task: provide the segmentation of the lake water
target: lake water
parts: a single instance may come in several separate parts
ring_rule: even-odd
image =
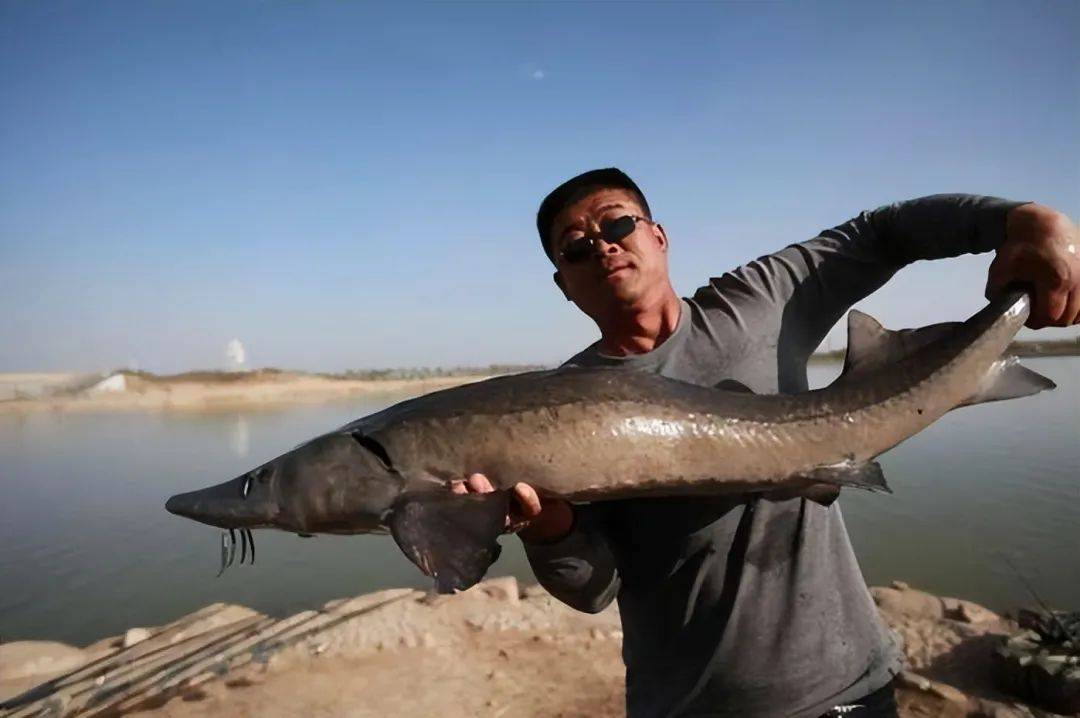
[[[278,616],[317,606],[330,599],[393,586],[428,587],[429,583],[386,536],[300,538],[274,531],[257,531],[258,561],[254,567],[235,565],[219,579],[219,531],[165,513],[166,497],[235,476],[309,438],[395,401],[389,398],[293,408],[286,411],[215,414],[129,414],[0,416],[0,640],[53,639],[82,645],[133,626],[162,624],[214,601],[241,603]],[[872,585],[900,579],[931,591],[973,599],[1000,610],[1032,602],[1004,557],[1019,567],[1048,603],[1080,610],[1080,358],[1025,359],[1027,365],[1057,381],[1058,390],[1022,400],[957,410],[881,458],[893,496],[844,491],[841,505],[866,578]],[[505,537],[503,556],[490,573],[534,582],[517,538]],[[835,364],[811,367],[812,383],[821,386],[838,372]]]

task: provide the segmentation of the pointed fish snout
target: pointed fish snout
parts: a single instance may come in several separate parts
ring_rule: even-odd
[[[189,517],[195,503],[190,500],[191,493],[184,494],[178,494],[173,496],[168,499],[165,506],[167,511],[173,514],[182,516]]]
[[[273,505],[266,501],[248,497],[244,489],[251,479],[246,475],[237,479],[196,491],[178,494],[173,496],[167,500],[165,507],[168,512],[206,524],[223,528],[238,528],[268,525],[276,512]]]

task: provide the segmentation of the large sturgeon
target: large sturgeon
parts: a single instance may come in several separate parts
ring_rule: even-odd
[[[1054,386],[1050,380],[1001,355],[1030,312],[1028,295],[1013,291],[994,300],[967,321],[892,332],[858,310],[850,312],[845,370],[830,387],[794,395],[765,395],[693,385],[652,374],[608,368],[577,368],[516,374],[440,391],[394,405],[319,437],[229,482],[169,498],[168,511],[226,529],[241,529],[245,550],[251,528],[271,527],[307,535],[317,533],[355,534],[390,531],[405,554],[446,592],[473,586],[497,557],[511,486],[522,480],[542,495],[580,501],[659,495],[771,493],[782,496],[802,495],[827,505],[844,485],[887,491],[880,467],[871,459],[923,429],[956,406],[1029,395]],[[447,490],[447,483],[473,472],[484,472],[498,490],[488,494],[457,495]],[[223,565],[227,546],[230,564],[236,546],[223,538]]]

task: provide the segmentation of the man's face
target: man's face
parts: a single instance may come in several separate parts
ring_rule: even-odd
[[[646,216],[632,193],[619,189],[602,189],[567,207],[555,218],[549,239],[557,267],[557,280],[566,295],[590,316],[615,310],[623,310],[641,304],[656,292],[662,292],[669,285],[667,257],[667,237],[660,226],[649,221],[637,221],[632,232],[618,243],[609,243],[600,238],[600,225],[626,215]],[[560,255],[567,242],[584,235],[595,238],[595,252],[574,264]]]

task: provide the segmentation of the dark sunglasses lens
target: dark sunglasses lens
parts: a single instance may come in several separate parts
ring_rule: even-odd
[[[592,252],[593,248],[593,241],[587,237],[580,237],[567,243],[561,253],[564,260],[571,264],[580,262],[588,258]]]
[[[603,224],[601,228],[604,239],[610,243],[617,243],[632,233],[635,227],[635,218],[629,215],[625,215],[614,220]]]

